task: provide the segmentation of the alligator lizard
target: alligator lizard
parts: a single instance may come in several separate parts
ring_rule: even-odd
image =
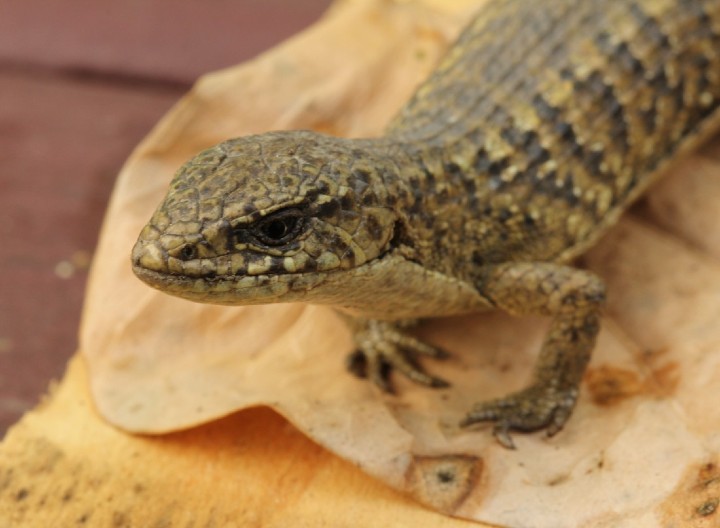
[[[443,351],[414,337],[409,328],[416,319],[492,309],[549,316],[551,322],[529,385],[523,390],[474,406],[461,425],[492,421],[496,438],[506,447],[514,447],[510,432],[545,430],[549,436],[559,431],[571,414],[598,330],[605,289],[599,277],[568,264],[598,239],[666,167],[715,128],[720,90],[720,0],[612,0],[493,0],[464,31],[437,68],[379,138],[344,139],[307,131],[282,131],[231,139],[200,153],[179,169],[165,198],[141,233],[132,253],[133,272],[150,286],[193,301],[226,304],[251,304],[298,301],[331,305],[346,315],[358,348],[354,363],[376,384],[389,391],[388,373],[393,368],[418,383],[438,387],[447,383],[428,374],[418,363],[418,357],[443,357]]]

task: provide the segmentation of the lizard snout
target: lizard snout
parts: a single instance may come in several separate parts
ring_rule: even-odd
[[[136,273],[138,269],[160,272],[167,272],[167,259],[165,253],[156,241],[138,240],[133,248],[131,258],[133,269]]]

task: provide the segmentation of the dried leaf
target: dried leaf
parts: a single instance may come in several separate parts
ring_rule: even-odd
[[[474,402],[507,393],[526,382],[547,321],[495,313],[431,321],[420,330],[429,340],[454,353],[452,361],[427,365],[436,374],[453,382],[453,388],[434,392],[397,379],[398,396],[386,396],[344,372],[344,355],[351,351],[350,335],[328,308],[297,305],[233,308],[196,305],[151,291],[132,276],[128,257],[135,237],[160,200],[175,167],[198,150],[228,137],[280,128],[312,128],[350,137],[377,134],[430,68],[469,12],[466,2],[447,2],[433,10],[414,3],[377,2],[343,2],[315,28],[248,64],[206,77],[164,120],[136,152],[120,176],[92,273],[81,339],[97,407],[108,421],[131,432],[164,433],[203,423],[250,406],[267,405],[281,413],[312,439],[392,486],[445,513],[502,525],[543,527],[614,526],[653,526],[676,519],[711,519],[717,486],[700,498],[690,491],[699,473],[715,475],[720,441],[720,407],[713,403],[720,393],[720,252],[717,237],[720,164],[709,148],[680,165],[653,193],[641,215],[626,217],[584,260],[608,282],[611,302],[576,412],[564,431],[550,440],[539,434],[516,436],[517,452],[500,449],[485,426],[468,433],[455,425]]]

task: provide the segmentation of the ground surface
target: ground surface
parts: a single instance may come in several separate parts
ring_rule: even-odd
[[[0,4],[0,256],[0,435],[37,401],[52,379],[58,379],[77,345],[77,331],[86,276],[107,201],[118,170],[134,146],[202,73],[242,62],[313,22],[329,4],[329,0],[219,0],[209,3],[196,1],[152,0],[105,3],[77,0],[49,3],[42,0],[3,0]]]

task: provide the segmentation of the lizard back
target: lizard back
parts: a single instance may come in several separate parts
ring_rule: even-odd
[[[669,161],[717,125],[714,116],[720,100],[720,3],[716,0],[620,0],[609,2],[550,0],[541,4],[524,0],[500,0],[489,3],[486,11],[465,30],[447,56],[390,125],[386,139],[395,144],[394,155],[401,151],[401,177],[408,182],[407,192],[412,216],[407,225],[417,226],[411,238],[436,241],[422,255],[423,262],[457,276],[466,275],[457,263],[465,267],[506,261],[535,260],[566,261],[586,249],[655,178]]]

